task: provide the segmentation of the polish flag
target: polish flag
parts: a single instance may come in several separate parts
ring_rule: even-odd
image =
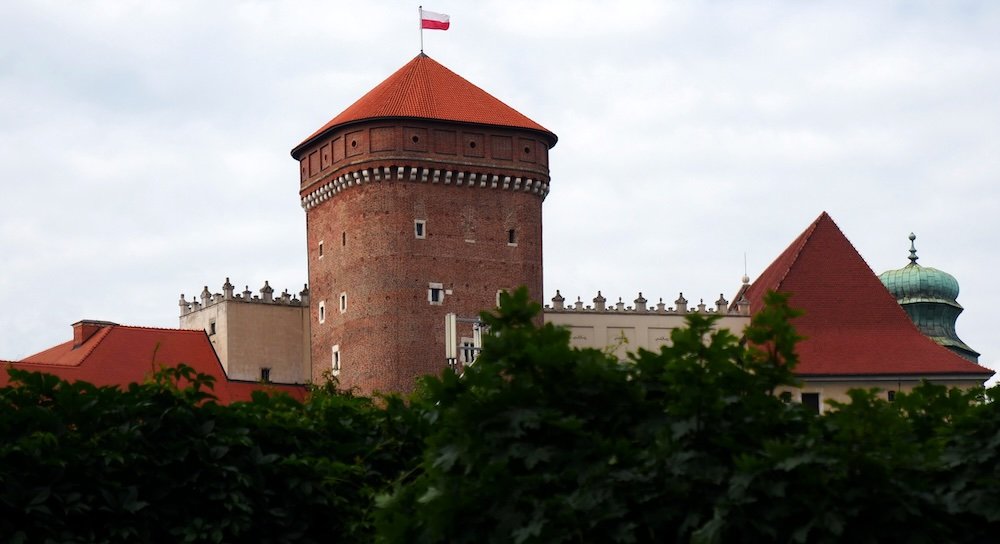
[[[421,29],[449,30],[450,22],[450,18],[448,15],[422,10],[421,11]]]

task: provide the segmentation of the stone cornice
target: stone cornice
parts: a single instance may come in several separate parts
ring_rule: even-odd
[[[544,199],[549,190],[548,182],[542,180],[487,172],[429,168],[417,166],[382,166],[346,172],[321,184],[314,185],[301,199],[302,209],[307,210],[331,198],[338,193],[352,186],[371,183],[402,181],[448,185],[459,187],[497,189],[518,192],[527,192],[538,195]]]

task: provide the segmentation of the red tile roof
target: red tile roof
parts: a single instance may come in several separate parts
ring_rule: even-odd
[[[107,324],[74,349],[74,341],[66,342],[16,362],[0,363],[0,386],[8,385],[9,377],[6,371],[7,364],[22,370],[46,372],[70,381],[83,380],[100,386],[113,385],[123,386],[135,382],[143,382],[160,366],[175,366],[182,363],[194,368],[197,372],[215,377],[213,393],[222,403],[249,400],[254,390],[272,390],[283,391],[300,400],[306,396],[304,386],[253,383],[228,380],[205,331],[148,328]]]
[[[555,134],[427,56],[421,53],[349,107],[307,138],[292,151],[293,156],[315,138],[335,127],[357,121],[380,118],[419,118],[527,129],[543,132],[551,138],[551,145],[555,144],[557,138]]]
[[[802,376],[871,375],[974,375],[985,379],[992,375],[992,371],[968,361],[932,341],[921,333],[827,213],[823,212],[752,284],[746,292],[752,312],[763,307],[762,297],[769,290],[790,293],[790,305],[806,312],[793,322],[799,333],[807,338],[798,345],[800,361],[795,373]]]

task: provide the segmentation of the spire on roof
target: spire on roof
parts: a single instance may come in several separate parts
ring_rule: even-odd
[[[908,258],[911,261],[910,266],[917,265],[918,256],[917,258],[917,252],[915,248],[915,242],[914,244],[916,238],[915,233],[911,232],[908,237],[911,242],[910,255]]]

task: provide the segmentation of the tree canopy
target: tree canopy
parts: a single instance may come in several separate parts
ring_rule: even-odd
[[[10,369],[14,383],[0,392],[0,533],[20,542],[176,541],[347,542],[840,542],[844,541],[987,542],[1000,524],[1000,415],[995,390],[960,390],[925,384],[888,402],[871,390],[853,390],[850,400],[819,416],[776,391],[794,384],[795,335],[785,297],[773,295],[742,338],[713,327],[713,320],[695,313],[660,352],[641,351],[624,363],[598,350],[572,349],[567,330],[534,323],[539,307],[521,290],[503,297],[501,310],[483,316],[491,330],[479,359],[460,376],[449,370],[423,379],[414,395],[367,398],[337,390],[335,381],[317,386],[304,404],[278,394],[257,393],[251,402],[222,406],[211,397],[211,380],[186,368],[164,369],[148,382],[123,388],[98,387]]]

